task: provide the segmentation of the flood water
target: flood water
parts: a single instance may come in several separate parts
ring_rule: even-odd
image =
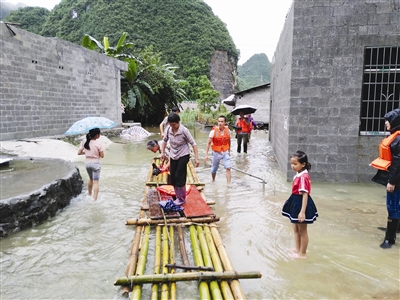
[[[216,204],[212,208],[221,219],[218,229],[236,271],[260,271],[263,278],[241,280],[241,286],[248,299],[399,299],[400,245],[396,245],[390,249],[382,250],[379,246],[385,233],[377,228],[386,225],[385,188],[376,184],[347,184],[313,183],[312,195],[318,209],[319,219],[309,227],[308,259],[292,259],[289,254],[294,245],[293,234],[289,220],[281,216],[281,207],[290,194],[292,184],[286,181],[276,162],[266,132],[260,131],[252,134],[247,155],[232,152],[232,167],[265,179],[267,183],[263,185],[260,180],[232,169],[232,186],[227,188],[224,170],[220,169],[215,182],[211,182],[210,168],[202,162],[197,171],[200,180],[206,183],[205,194],[208,200],[214,200]],[[1,299],[126,299],[119,295],[119,288],[113,285],[115,278],[124,275],[135,226],[125,226],[125,219],[138,217],[140,201],[144,195],[145,182],[151,160],[154,154],[146,149],[145,144],[149,139],[139,142],[128,142],[117,139],[105,152],[101,174],[99,200],[94,203],[88,198],[86,189],[87,177],[83,162],[77,162],[85,183],[85,190],[70,205],[44,224],[23,231],[1,240]],[[200,158],[204,155],[208,132],[197,129],[191,129],[199,146]],[[185,283],[178,283],[178,299],[198,299],[198,295],[189,288],[180,289]],[[146,273],[153,271],[149,261]],[[236,140],[232,139],[232,147],[236,148]],[[150,131],[157,132],[157,128],[146,128]]]

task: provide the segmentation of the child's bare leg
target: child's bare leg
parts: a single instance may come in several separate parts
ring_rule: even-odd
[[[90,197],[92,195],[93,181],[92,179],[89,179],[88,184],[88,193]]]
[[[300,236],[298,228],[298,224],[294,223],[292,223],[292,227],[294,232],[294,237],[295,241],[296,251],[298,254],[300,251],[300,245],[301,239],[300,241]]]
[[[94,194],[93,197],[94,201],[96,201],[98,196],[99,190],[99,182],[98,180],[94,180],[93,183],[93,190]]]
[[[308,235],[307,228],[307,224],[298,223],[298,230],[300,238],[300,247],[299,256],[302,257],[306,257],[306,254],[309,240]]]

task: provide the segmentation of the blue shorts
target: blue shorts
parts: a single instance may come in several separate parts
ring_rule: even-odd
[[[86,164],[86,169],[90,179],[98,181],[100,179],[101,163],[99,162],[92,162]]]
[[[217,152],[213,151],[212,168],[211,172],[212,174],[216,174],[217,171],[219,166],[220,161],[222,160],[224,165],[225,169],[230,169],[231,167],[231,165],[229,151],[221,152]]]

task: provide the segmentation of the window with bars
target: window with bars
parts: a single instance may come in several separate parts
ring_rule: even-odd
[[[361,107],[361,112],[360,135],[386,135],[384,121],[384,116],[387,112],[400,107],[400,47],[366,47],[364,55],[364,68],[362,92]]]

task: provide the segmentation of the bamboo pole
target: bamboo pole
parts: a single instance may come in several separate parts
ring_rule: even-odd
[[[204,230],[206,239],[215,270],[217,272],[223,272],[223,267],[213,240],[210,229],[208,226],[204,226]],[[223,280],[220,282],[221,290],[221,291],[225,300],[233,300],[234,298],[229,285],[227,281]]]
[[[222,242],[222,240],[217,229],[214,227],[211,228],[211,232],[214,242],[214,243],[218,251],[223,266],[226,271],[234,271],[234,268],[226,251],[225,247]],[[233,295],[235,299],[246,299],[246,298],[241,288],[240,284],[238,280],[231,280],[230,283],[231,290]]]
[[[162,272],[164,275],[168,273],[168,268],[165,267],[166,264],[168,264],[169,255],[168,250],[168,234],[167,230],[168,230],[167,226],[164,226],[162,230],[163,230],[162,239]],[[164,300],[162,299],[168,300],[169,296],[169,290],[168,285],[167,283],[163,283],[161,287],[161,299]]]
[[[167,219],[167,223],[170,225],[171,224],[186,223],[212,223],[217,222],[221,219],[217,216],[211,216],[209,217],[185,218],[173,218]],[[159,219],[155,220],[146,218],[141,218],[137,219],[127,219],[126,221],[126,225],[160,225],[165,223],[164,219]]]
[[[140,240],[141,238],[143,226],[137,226],[135,232],[132,243],[128,260],[126,271],[126,276],[130,276],[134,274],[136,270],[137,258],[138,260],[139,252]],[[122,288],[122,290],[121,295],[127,297],[131,289],[128,285]],[[148,189],[147,187],[145,190],[145,197],[142,198],[142,205],[147,204],[147,200],[146,197]],[[145,213],[144,209],[139,212],[139,218],[143,218],[145,214]]]
[[[170,255],[169,259],[169,263],[174,265],[175,264],[174,253],[175,249],[174,236],[174,227],[172,226],[170,226],[170,235],[169,233],[170,241],[170,247],[169,251]],[[176,287],[176,283],[174,282],[172,282],[170,287],[171,293],[170,299],[172,300],[176,300],[177,298]],[[175,272],[175,270],[173,267],[170,272],[172,274],[176,273]],[[170,267],[169,269],[167,265],[163,266],[166,267],[169,271]]]
[[[193,184],[194,182],[191,169],[190,168],[188,163],[187,168],[187,183],[189,184]]]
[[[161,227],[157,225],[156,230],[155,251],[154,270],[154,274],[158,274],[160,273],[161,261]],[[158,295],[159,285],[157,284],[153,284],[152,289],[151,296],[151,300],[158,300]]]
[[[194,183],[195,182],[199,182],[199,180],[196,172],[192,163],[190,162],[188,165],[192,172],[193,176]]]
[[[213,267],[212,259],[211,258],[206,239],[201,225],[197,225],[197,231],[201,250],[204,262],[205,267]],[[210,282],[210,287],[212,298],[214,300],[220,299],[222,300],[223,299],[220,288],[217,281],[214,280]]]
[[[212,280],[226,280],[249,279],[254,279],[263,277],[259,271],[249,271],[243,272],[227,271],[224,272],[183,272],[171,274],[172,273],[165,274],[161,274],[139,275],[126,277],[126,276],[116,278],[114,285],[126,285],[131,283],[137,285],[157,283],[165,283],[183,281],[199,281],[204,282]]]
[[[189,266],[189,261],[186,250],[183,233],[182,226],[183,225],[179,225],[177,226],[178,232],[178,236],[180,252],[181,253],[182,261],[185,266]]]
[[[213,267],[209,267],[193,266],[186,266],[174,264],[167,264],[166,267],[170,269],[179,269],[190,270],[207,271],[211,271],[211,272],[215,271]]]
[[[139,261],[138,259],[136,274],[138,275],[142,275],[144,274],[147,258],[149,245],[150,233],[150,226],[146,226],[144,232],[144,234],[142,242],[142,247],[140,251]],[[130,299],[135,300],[135,299],[139,300],[141,299],[142,289],[141,285],[134,285],[132,291]]]
[[[198,239],[196,230],[194,225],[191,225],[189,228],[193,254],[194,258],[195,265],[198,266],[204,267],[204,264]],[[211,299],[209,288],[206,282],[200,280],[199,285],[199,293],[200,299]],[[189,273],[185,273],[183,274],[187,274]]]

